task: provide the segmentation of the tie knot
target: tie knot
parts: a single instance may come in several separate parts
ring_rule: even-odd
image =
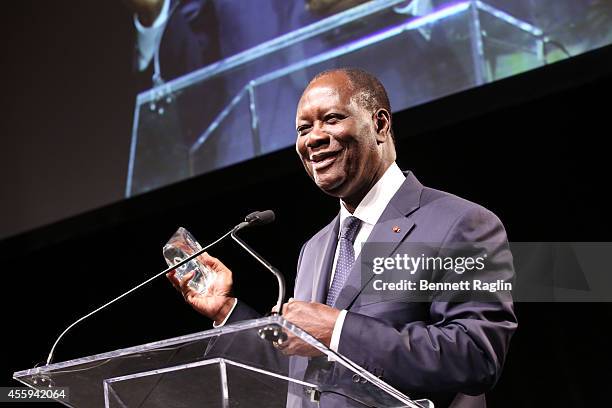
[[[340,238],[344,238],[352,242],[353,242],[355,238],[361,222],[359,219],[353,216],[349,216],[343,221],[340,232]]]

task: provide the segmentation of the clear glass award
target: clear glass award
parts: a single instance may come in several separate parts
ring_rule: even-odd
[[[189,256],[202,249],[200,245],[189,232],[181,226],[173,235],[163,248],[163,255],[168,265],[173,266]],[[197,257],[176,269],[175,270],[175,276],[180,280],[190,272],[195,270],[195,274],[188,284],[189,287],[201,294],[206,292],[215,275],[213,271],[201,262],[200,262]]]

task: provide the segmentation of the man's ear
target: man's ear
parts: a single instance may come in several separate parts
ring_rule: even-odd
[[[386,141],[390,137],[391,129],[391,115],[386,109],[380,108],[374,114],[374,120],[375,128],[377,136],[377,142],[382,143]]]

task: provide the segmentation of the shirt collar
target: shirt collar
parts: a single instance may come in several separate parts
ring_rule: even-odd
[[[383,175],[364,197],[352,214],[346,209],[341,199],[340,202],[340,226],[347,217],[353,215],[364,223],[372,225],[375,225],[392,198],[399,189],[405,180],[405,176],[396,163],[394,161]]]

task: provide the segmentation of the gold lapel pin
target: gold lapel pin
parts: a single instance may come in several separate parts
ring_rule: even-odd
[[[401,230],[399,226],[393,226],[392,231],[396,233],[399,233]]]

